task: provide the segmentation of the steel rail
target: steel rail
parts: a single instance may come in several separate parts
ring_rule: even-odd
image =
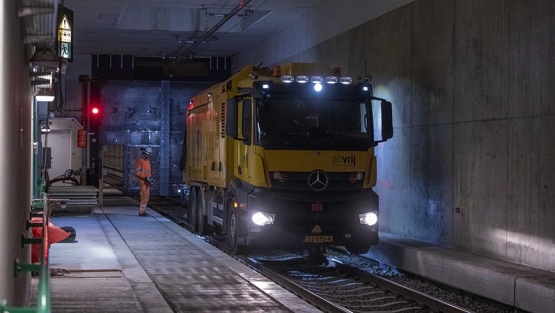
[[[350,272],[386,289],[403,296],[412,299],[433,309],[435,309],[445,313],[474,313],[474,311],[469,310],[426,294],[399,284],[381,277],[344,264],[336,259],[330,258],[330,260],[337,264],[338,267],[346,272]]]
[[[344,307],[329,301],[301,286],[291,280],[264,267],[257,261],[245,256],[235,256],[235,258],[239,259],[248,266],[254,269],[274,282],[280,285],[286,289],[312,304],[314,306],[326,312],[334,312],[351,313],[353,312]]]

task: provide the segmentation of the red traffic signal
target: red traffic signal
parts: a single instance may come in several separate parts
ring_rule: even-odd
[[[94,107],[91,109],[91,113],[94,115],[98,115],[100,111],[98,107]]]

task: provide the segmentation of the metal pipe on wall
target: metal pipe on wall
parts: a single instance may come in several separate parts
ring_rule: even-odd
[[[240,11],[248,5],[252,0],[244,0],[246,1],[241,1],[239,5],[238,5],[204,35],[189,47],[183,52],[179,54],[173,62],[173,66],[178,61],[184,58],[190,53],[199,45],[213,34]],[[177,54],[184,47],[178,48]]]

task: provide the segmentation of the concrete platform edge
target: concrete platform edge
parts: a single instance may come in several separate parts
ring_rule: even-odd
[[[410,272],[444,284],[530,312],[552,312],[555,305],[555,273],[518,265],[473,254],[400,237],[387,233],[380,233],[380,243],[371,249],[365,256],[396,267],[400,270]]]
[[[547,279],[552,281],[552,285],[548,286],[546,286],[534,279],[524,278],[518,278],[516,281],[516,286],[515,299],[516,307],[531,312],[555,312],[555,289],[553,288],[553,284],[555,284],[555,278],[544,278],[543,280]]]
[[[122,269],[122,273],[131,285],[133,290],[136,294],[142,308],[144,312],[172,313],[173,311],[158,290],[148,275],[144,270],[131,251],[117,231],[108,219],[105,214],[99,214],[98,211],[94,213]]]

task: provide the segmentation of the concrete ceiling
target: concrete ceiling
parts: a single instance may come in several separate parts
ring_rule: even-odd
[[[128,55],[152,57],[229,56],[253,48],[268,36],[298,20],[310,11],[328,0],[321,0],[181,0],[64,0],[63,5],[74,12],[73,44],[75,54],[99,54]],[[231,12],[238,12],[211,35],[204,39],[206,35]]]

